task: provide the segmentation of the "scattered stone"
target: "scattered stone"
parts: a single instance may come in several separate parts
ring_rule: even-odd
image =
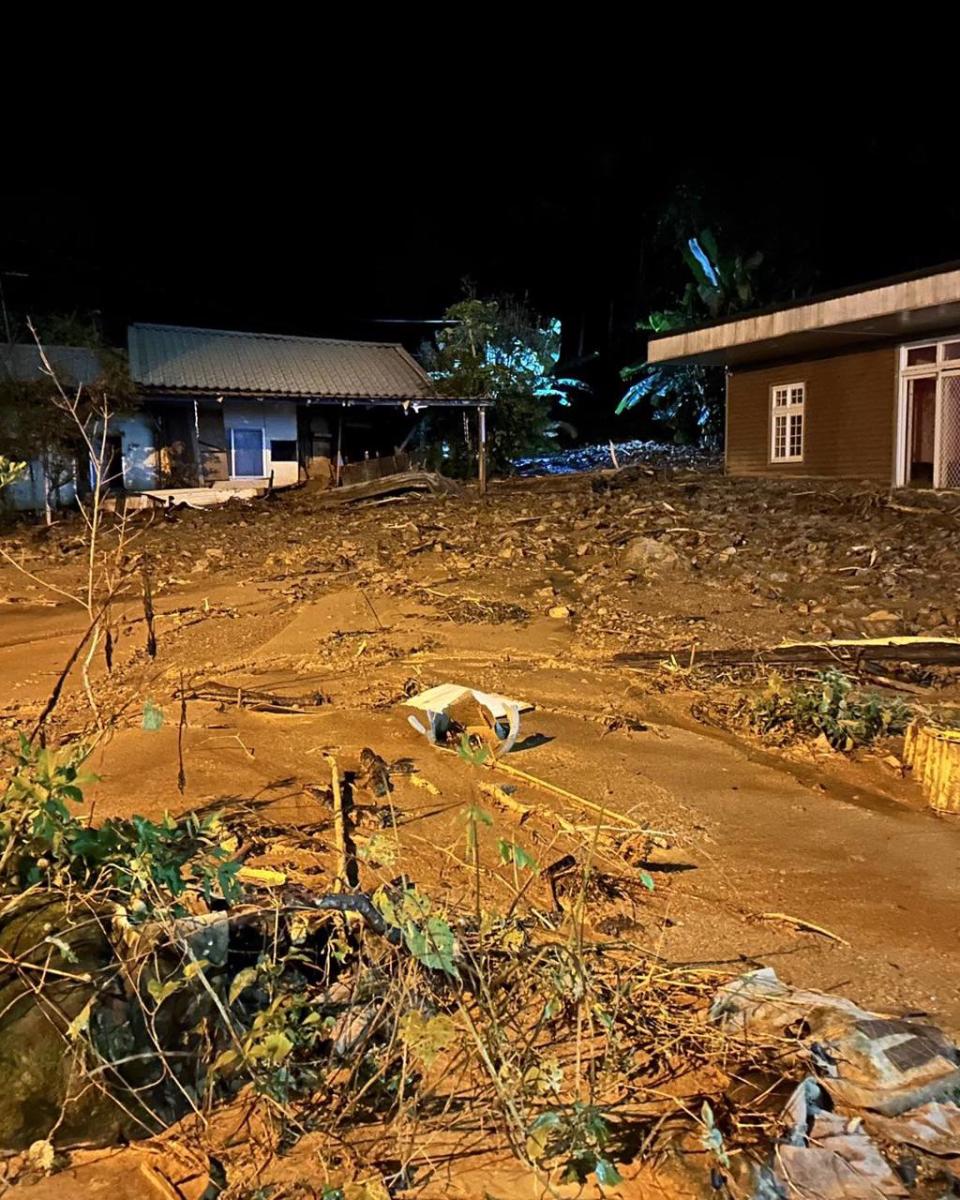
[[[642,536],[634,538],[626,544],[621,556],[621,562],[625,567],[651,574],[657,574],[674,570],[680,565],[680,556],[670,544],[648,537]]]

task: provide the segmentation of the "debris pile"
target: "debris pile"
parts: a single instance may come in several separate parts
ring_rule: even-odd
[[[514,467],[521,476],[564,474],[640,464],[656,469],[681,466],[707,470],[720,470],[722,465],[720,455],[697,447],[638,440],[583,446],[557,451],[551,454],[521,458],[514,461]]]
[[[793,1092],[779,1121],[779,1133],[768,1160],[755,1169],[753,1196],[758,1200],[793,1196],[818,1200],[866,1200],[878,1196],[907,1196],[920,1177],[941,1187],[960,1182],[960,1109],[953,1099],[960,1084],[960,1054],[935,1026],[865,1011],[847,999],[784,985],[770,968],[752,972],[720,989],[709,1014],[730,1036],[745,1045],[782,1043],[781,1070],[809,1070]],[[905,1161],[899,1148],[906,1146],[915,1152]]]

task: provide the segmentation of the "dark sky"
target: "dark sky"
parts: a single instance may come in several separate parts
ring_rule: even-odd
[[[240,177],[212,178],[193,165],[187,170],[69,194],[0,195],[0,266],[7,303],[13,311],[97,311],[109,337],[121,340],[126,321],[141,320],[331,335],[378,336],[374,318],[438,317],[470,276],[481,290],[528,294],[540,310],[562,314],[571,329],[586,321],[588,345],[603,342],[603,323],[632,328],[635,318],[664,301],[684,282],[683,269],[671,246],[656,248],[655,224],[678,189],[694,198],[724,247],[765,251],[764,300],[787,299],[796,288],[823,290],[960,257],[960,191],[945,174],[941,131],[918,132],[888,121],[825,129],[815,124],[784,140],[749,131],[737,138],[643,132],[586,123],[567,127],[547,145],[483,140],[468,153],[409,136],[323,150],[324,171],[286,178],[283,152]]]

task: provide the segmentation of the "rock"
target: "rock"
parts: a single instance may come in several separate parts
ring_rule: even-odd
[[[554,619],[560,620],[569,618],[571,615],[571,611],[568,607],[561,605],[551,607],[548,613],[548,616]]]
[[[868,622],[875,623],[895,622],[901,619],[899,614],[883,609],[872,612],[862,619]]]
[[[143,1133],[100,1088],[90,1087],[78,1066],[80,1059],[73,1051],[70,1023],[78,1020],[97,995],[97,985],[114,961],[113,952],[94,916],[81,921],[69,915],[64,903],[39,895],[21,902],[0,924],[0,944],[11,957],[46,964],[63,975],[51,976],[44,989],[45,1004],[38,1004],[24,979],[28,972],[6,967],[0,974],[0,1003],[4,1015],[0,1023],[0,1070],[4,1083],[0,1100],[0,1146],[4,1151],[25,1149],[35,1141],[47,1139],[55,1127],[58,1145],[87,1141],[95,1145],[110,1144],[122,1134]]]
[[[652,538],[642,536],[634,538],[625,545],[621,557],[621,563],[625,567],[652,575],[668,572],[679,568],[681,560],[675,549],[669,544]]]
[[[110,1145],[121,1139],[158,1132],[186,1112],[185,1088],[195,1085],[198,1064],[226,1046],[225,1032],[217,1026],[217,1005],[198,979],[178,987],[155,1007],[148,986],[181,976],[184,960],[183,944],[190,948],[195,961],[206,961],[206,977],[222,995],[232,973],[227,964],[232,934],[253,960],[269,944],[255,913],[217,913],[181,918],[172,926],[142,927],[136,933],[151,950],[132,949],[127,964],[138,964],[136,987],[121,963],[127,954],[107,938],[114,906],[70,905],[56,896],[40,893],[22,898],[0,918],[0,948],[13,960],[48,969],[40,1001],[30,985],[35,973],[5,965],[0,974],[0,1151],[18,1151],[48,1139],[57,1147]],[[174,1051],[164,1072],[158,1071],[156,1047]],[[93,1062],[101,1064],[93,1087],[88,1070]],[[102,1069],[109,1062],[118,1064],[114,1070]]]

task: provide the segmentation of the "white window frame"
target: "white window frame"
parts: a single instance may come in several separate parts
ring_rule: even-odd
[[[960,370],[960,359],[946,359],[945,352],[946,345],[960,341],[959,331],[900,344],[899,349],[899,369],[897,391],[897,424],[895,441],[894,487],[909,486],[909,471],[907,457],[909,450],[909,381],[918,377],[934,377],[936,381],[936,404],[933,490],[939,490],[943,485],[940,476],[942,423],[942,384],[944,374],[952,374]],[[907,366],[908,352],[912,349],[934,345],[936,349],[935,361]]]
[[[771,384],[769,405],[770,421],[769,458],[772,465],[790,464],[803,462],[807,423],[805,410],[806,394],[806,381],[792,381]],[[800,451],[795,454],[790,454],[791,430],[793,419],[800,416]],[[786,418],[785,437],[785,454],[777,455],[777,417]],[[786,393],[786,403],[778,404],[778,393]],[[794,394],[799,390],[801,396],[799,400],[794,399]]]
[[[230,479],[262,479],[268,476],[267,466],[268,444],[266,437],[266,427],[254,425],[238,425],[229,427],[230,437]],[[257,475],[238,475],[235,471],[235,452],[234,435],[236,431],[243,432],[259,432],[261,436],[261,473]]]

